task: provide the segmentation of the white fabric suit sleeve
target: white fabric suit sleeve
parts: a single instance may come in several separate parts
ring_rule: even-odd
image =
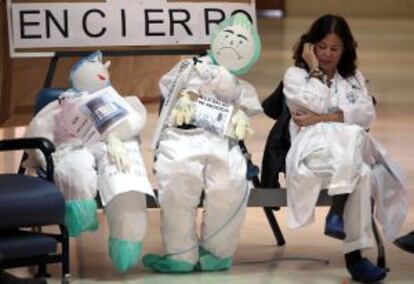
[[[126,120],[112,130],[110,134],[111,134],[123,141],[128,140],[138,135],[141,131],[145,125],[146,121],[146,117],[147,113],[145,108],[137,97],[131,97],[133,96],[129,97],[122,98],[131,106],[130,110],[130,114],[128,116],[127,120]]]
[[[174,84],[172,84],[176,79],[179,74],[182,70],[187,64],[185,63],[191,64],[192,59],[187,59],[181,61],[172,68],[169,72],[162,76],[159,82],[160,92],[161,90],[161,95],[165,98],[172,91],[170,90],[174,88]]]
[[[263,111],[260,101],[259,101],[257,92],[253,85],[245,81],[239,79],[240,86],[241,92],[240,98],[238,104],[243,107],[247,115],[250,116],[260,113]]]
[[[343,111],[344,121],[351,124],[356,124],[360,126],[365,129],[369,128],[375,117],[375,109],[373,103],[373,98],[369,96],[365,82],[365,79],[361,72],[357,71],[355,76],[347,81],[352,85],[350,91],[343,94],[339,97],[339,108]]]
[[[326,113],[328,108],[330,97],[330,89],[318,79],[314,78],[309,78],[309,74],[305,69],[297,67],[290,67],[286,72],[283,79],[284,87],[283,91],[286,97],[289,108],[292,110],[304,108],[312,111],[316,113]]]

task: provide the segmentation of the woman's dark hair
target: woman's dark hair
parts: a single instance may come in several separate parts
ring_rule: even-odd
[[[324,15],[315,21],[310,28],[308,32],[302,35],[298,43],[295,45],[293,58],[296,66],[304,68],[308,70],[309,68],[302,57],[304,43],[308,42],[314,44],[320,42],[327,34],[333,33],[339,36],[343,43],[344,47],[343,53],[337,67],[340,74],[345,78],[355,74],[357,57],[356,51],[357,43],[354,39],[349,26],[344,18],[336,15]]]

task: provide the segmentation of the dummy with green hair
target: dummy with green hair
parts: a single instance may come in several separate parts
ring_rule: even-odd
[[[165,251],[164,255],[149,254],[144,257],[143,262],[145,266],[157,272],[166,273],[187,273],[195,271],[216,271],[227,270],[231,268],[245,214],[249,192],[247,175],[247,164],[238,142],[253,132],[250,126],[249,117],[262,111],[255,88],[247,82],[234,75],[245,73],[257,61],[260,51],[260,41],[254,28],[244,14],[238,13],[222,23],[212,37],[211,49],[206,56],[183,60],[160,79],[160,89],[165,101],[153,141],[156,148],[155,169],[159,186],[159,198],[161,210],[161,230]],[[204,206],[201,235],[197,236],[196,220],[197,208],[204,192],[203,208]]]
[[[211,48],[208,53],[213,59],[216,64],[223,66],[236,75],[246,74],[258,59],[261,51],[261,44],[259,36],[255,28],[247,16],[243,13],[238,13],[233,16],[221,22],[218,27],[213,33],[211,40]]]

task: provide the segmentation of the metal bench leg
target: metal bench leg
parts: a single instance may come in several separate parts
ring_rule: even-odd
[[[62,235],[62,283],[65,284],[70,283],[71,278],[70,273],[70,268],[69,247],[69,237],[68,232],[65,226],[61,225],[60,224],[60,228]]]
[[[377,265],[382,268],[386,268],[385,251],[384,244],[380,233],[374,217],[374,200],[372,200],[372,211],[371,209],[372,215],[372,225],[374,237],[376,241],[377,245]]]
[[[48,278],[52,275],[47,272],[47,266],[46,262],[39,264],[38,267],[37,273],[35,274],[35,278]]]
[[[271,227],[272,231],[277,243],[277,246],[282,246],[286,243],[282,232],[279,226],[276,218],[272,209],[267,207],[265,207],[263,208],[268,221]]]

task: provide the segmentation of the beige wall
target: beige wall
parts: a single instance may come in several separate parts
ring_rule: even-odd
[[[340,14],[347,17],[351,16],[354,17],[365,17],[388,18],[414,18],[414,0],[285,0],[286,12],[287,16],[298,17],[306,16],[307,17],[315,17],[327,13],[333,13]]]

